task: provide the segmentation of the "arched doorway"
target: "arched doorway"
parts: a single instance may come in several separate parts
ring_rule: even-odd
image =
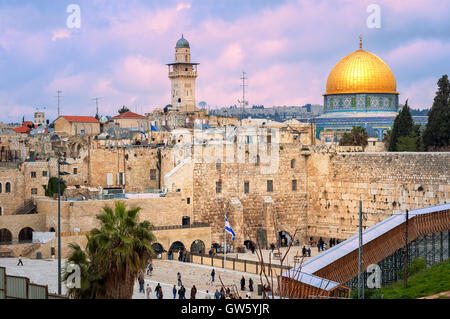
[[[250,250],[252,249],[253,248],[251,247],[256,248],[255,244],[250,240],[245,240],[244,242],[244,246],[249,250]]]
[[[29,227],[25,227],[27,228],[23,228],[19,233],[19,242],[32,242],[32,237],[33,229]]]
[[[151,246],[153,250],[156,255],[160,254],[164,252],[164,250],[163,246],[159,243],[153,243]]]
[[[205,252],[205,245],[203,241],[201,240],[196,240],[191,244],[190,251],[191,253],[202,254],[206,253]]]
[[[278,242],[281,247],[285,247],[289,246],[292,241],[292,237],[288,232],[284,231],[280,231],[278,234]]]
[[[4,229],[0,229],[0,244],[8,244],[12,243],[12,234],[8,229],[2,228]]]
[[[183,243],[179,241],[177,241],[173,243],[172,244],[170,247],[169,252],[177,252],[181,250],[184,250],[185,248]]]
[[[56,232],[55,229],[56,228],[51,227],[49,231],[50,232]]]
[[[187,253],[183,243],[179,241],[177,241],[171,244],[168,254],[169,260],[172,259],[176,259],[180,261],[186,261],[187,255]]]

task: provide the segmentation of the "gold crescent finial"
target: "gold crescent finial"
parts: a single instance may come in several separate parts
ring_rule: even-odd
[[[360,50],[362,50],[362,35],[359,36],[360,40]]]

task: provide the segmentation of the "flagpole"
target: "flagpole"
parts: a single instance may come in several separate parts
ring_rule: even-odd
[[[224,234],[224,269],[226,269],[226,216],[224,213],[225,218],[224,223],[225,221]]]

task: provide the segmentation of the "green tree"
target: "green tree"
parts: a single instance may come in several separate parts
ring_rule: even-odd
[[[408,151],[409,152],[415,152],[424,151],[425,149],[422,140],[420,129],[421,128],[420,124],[414,124],[408,136],[400,136],[397,141],[397,145],[396,147],[398,152]]]
[[[349,133],[344,133],[339,142],[339,145],[344,146],[363,146],[363,147],[367,146],[368,142],[368,135],[366,129],[361,126],[353,126],[352,131]]]
[[[434,99],[433,105],[428,114],[428,122],[425,130],[423,136],[424,143],[427,150],[440,149],[450,146],[450,85],[448,75],[443,75],[438,81],[438,90]]]
[[[399,137],[409,136],[413,127],[413,121],[408,104],[408,99],[402,109],[396,117],[394,123],[390,136],[389,145],[388,151],[397,151],[397,144]]]
[[[84,298],[128,299],[132,297],[134,284],[140,271],[144,271],[147,264],[154,254],[150,245],[155,241],[155,237],[151,230],[152,226],[148,221],[138,222],[139,207],[127,210],[124,201],[116,201],[114,210],[109,207],[104,207],[102,214],[96,216],[101,225],[100,229],[94,228],[87,236],[87,244],[84,252],[78,244],[71,244],[72,251],[68,261],[80,265],[81,275],[81,288],[70,288],[67,293],[70,297],[79,299]],[[69,274],[66,270],[63,279],[67,280]]]
[[[122,109],[121,107],[118,111],[119,114],[122,114],[130,111],[129,108],[128,108],[124,105],[123,104]]]
[[[53,195],[58,193],[58,178],[56,177],[51,177],[48,182],[47,186],[44,186],[45,192],[45,196],[52,197],[53,197]],[[66,188],[65,182],[61,179],[60,191],[61,195],[64,194],[64,191]]]

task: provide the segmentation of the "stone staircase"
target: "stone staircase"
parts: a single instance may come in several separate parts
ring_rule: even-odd
[[[28,257],[34,252],[41,247],[41,244],[39,243],[35,243],[27,247],[22,250],[22,256],[24,257]]]

